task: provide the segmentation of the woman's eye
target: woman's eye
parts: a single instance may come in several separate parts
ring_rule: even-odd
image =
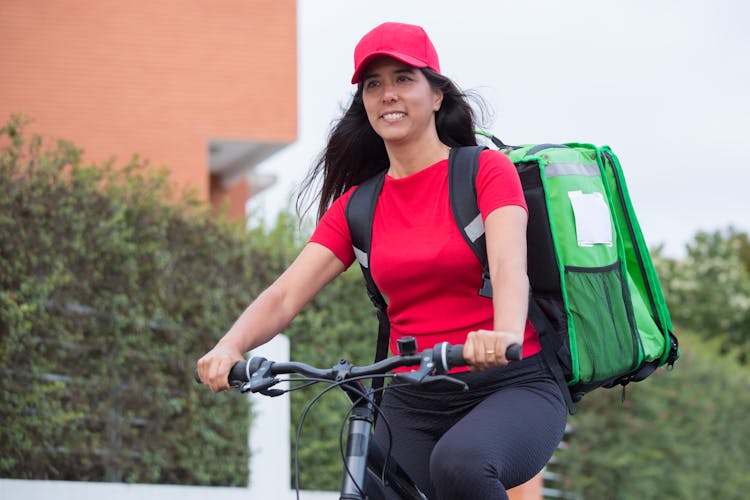
[[[379,82],[374,80],[370,80],[366,82],[365,83],[365,87],[368,88],[374,88],[378,86],[379,84]]]

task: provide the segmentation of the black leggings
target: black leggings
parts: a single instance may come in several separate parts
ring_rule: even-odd
[[[430,499],[488,499],[507,498],[506,489],[522,484],[536,475],[550,458],[563,436],[567,416],[566,407],[559,387],[547,370],[541,356],[537,355],[498,369],[455,375],[470,386],[469,392],[462,392],[456,385],[443,382],[417,387],[390,385],[383,398],[382,413],[376,426],[376,439],[387,453],[390,446],[391,454]],[[397,498],[391,491],[386,498]]]

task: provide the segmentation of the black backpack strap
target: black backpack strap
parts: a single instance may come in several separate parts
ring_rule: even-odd
[[[385,170],[359,185],[354,191],[348,201],[345,214],[351,237],[355,255],[359,263],[365,280],[368,296],[377,310],[377,315],[379,324],[375,358],[375,362],[385,359],[388,354],[390,331],[390,324],[387,314],[387,304],[382,294],[375,283],[370,270],[370,255],[374,214],[377,201],[385,179]],[[382,392],[383,378],[375,378],[372,383],[372,388],[375,393],[376,403],[379,403]]]
[[[564,375],[563,370],[557,355],[562,347],[562,342],[561,337],[555,330],[548,317],[541,308],[534,298],[533,294],[529,295],[529,319],[538,333],[540,342],[542,349],[541,353],[550,371],[554,377],[564,397],[568,411],[572,415],[576,413],[576,407]]]
[[[479,156],[485,148],[481,146],[452,148],[449,157],[449,188],[451,208],[458,227],[463,237],[482,265],[482,286],[478,293],[482,296],[492,298],[492,291],[486,247],[486,239],[483,223],[477,201],[476,182],[479,166]],[[569,412],[574,415],[576,408],[569,390],[560,364],[557,358],[557,353],[561,347],[561,341],[549,319],[539,306],[531,293],[529,299],[529,319],[539,334],[543,357],[561,389]]]
[[[482,217],[478,207],[476,188],[476,182],[479,166],[479,158],[482,151],[487,148],[481,146],[469,146],[452,148],[449,155],[449,191],[451,208],[458,227],[464,239],[482,264],[482,285],[478,294],[485,297],[492,298],[492,292],[486,247],[486,241]]]

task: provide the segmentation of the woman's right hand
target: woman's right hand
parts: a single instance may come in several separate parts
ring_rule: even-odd
[[[214,392],[218,392],[229,389],[228,376],[231,369],[237,362],[244,360],[243,355],[238,348],[226,345],[218,344],[198,360],[197,367],[198,373],[202,383],[206,384]]]

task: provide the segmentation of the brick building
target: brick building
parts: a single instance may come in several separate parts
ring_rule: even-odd
[[[53,1],[0,0],[0,59],[4,75],[0,80],[0,118],[5,122],[12,113],[21,112],[34,120],[31,129],[46,136],[71,140],[85,150],[87,160],[100,161],[115,156],[121,165],[137,154],[153,166],[167,166],[176,185],[194,189],[200,196],[217,206],[229,199],[229,211],[233,217],[243,217],[246,198],[274,181],[252,173],[257,164],[297,138],[297,101],[296,0],[257,0],[126,2],[107,0],[65,0]]]

